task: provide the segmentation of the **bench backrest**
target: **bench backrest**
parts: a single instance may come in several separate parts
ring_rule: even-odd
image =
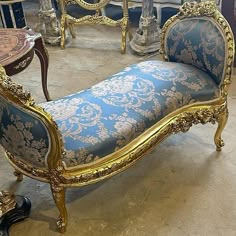
[[[218,85],[224,80],[229,64],[232,70],[233,61],[228,60],[234,50],[233,43],[233,36],[230,27],[224,18],[217,9],[216,5],[212,2],[208,1],[209,2],[195,3],[186,3],[180,8],[180,12],[175,16],[168,20],[163,28],[162,44],[165,57],[168,61],[176,62],[180,62],[193,65],[202,70],[207,72],[215,81]]]
[[[50,121],[50,115],[45,112],[42,108],[36,106],[29,92],[24,91],[22,86],[15,83],[5,74],[5,70],[0,66],[0,143],[7,152],[8,156],[14,164],[23,169],[27,169],[26,172],[35,175],[34,168],[44,170],[48,169],[48,161],[55,162],[47,159],[49,158],[53,159],[62,158],[57,154],[61,152],[61,147],[57,144],[60,137],[56,132],[53,126],[53,121]],[[55,157],[51,156],[55,153]],[[52,150],[54,149],[60,149],[58,150]]]
[[[49,149],[49,138],[45,126],[39,118],[30,113],[26,110],[19,107],[15,104],[12,103],[0,95],[0,141],[1,145],[17,159],[21,160],[30,165],[41,168],[45,168],[45,158]]]

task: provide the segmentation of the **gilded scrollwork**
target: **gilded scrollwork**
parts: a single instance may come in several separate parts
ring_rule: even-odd
[[[215,3],[216,2],[210,1],[206,1],[208,2],[203,2],[199,3],[195,2],[186,2],[184,5],[179,8],[179,15],[185,17],[202,16],[211,16],[217,11],[217,7]]]
[[[29,104],[34,104],[34,101],[29,91],[25,91],[23,88],[23,86],[18,84],[13,81],[12,81],[10,77],[6,75],[5,71],[3,67],[0,67],[0,89],[4,91],[10,92],[12,96],[13,96],[20,99],[21,101],[25,102],[29,102]]]
[[[35,178],[41,180],[45,180],[45,182],[49,182],[49,174],[47,170],[39,169],[27,164],[20,160],[14,157],[11,153],[6,150],[5,151],[5,152],[9,161],[10,161],[15,168],[16,166],[18,170],[19,168],[24,174],[28,175],[33,178]],[[19,170],[18,172],[20,172]]]
[[[63,176],[64,168],[62,164],[62,162],[58,167],[54,169],[50,169],[49,174],[51,187],[53,191],[54,195],[55,194],[62,191],[63,190],[63,186],[61,185],[63,182]],[[55,196],[56,198],[56,195]]]
[[[11,210],[15,208],[16,204],[15,198],[14,194],[11,193],[7,191],[0,191],[0,217],[2,216]]]
[[[93,15],[88,15],[83,17],[82,17],[78,19],[74,18],[70,16],[67,17],[68,21],[68,23],[72,24],[74,22],[76,24],[104,24],[110,26],[119,26],[121,23],[117,21],[115,21],[105,16]]]
[[[112,0],[103,0],[93,3],[89,3],[83,0],[65,0],[65,3],[69,5],[70,4],[77,4],[81,7],[87,10],[97,10],[102,8],[108,4]]]
[[[32,60],[31,59],[31,57],[27,57],[27,58],[20,62],[15,66],[14,67],[15,69],[24,68],[27,66],[28,61]]]
[[[114,27],[120,26],[122,33],[121,52],[125,54],[126,46],[126,38],[129,27],[128,10],[128,5],[127,0],[123,0],[123,16],[121,19],[117,20],[113,20],[110,18],[106,16],[99,14],[101,13],[101,9],[107,5],[112,0],[102,0],[97,2],[91,3],[89,3],[83,0],[61,0],[62,13],[61,20],[61,26],[60,26],[62,38],[61,39],[61,48],[64,49],[65,47],[65,30],[69,27],[70,32],[73,38],[75,38],[74,30],[72,32],[71,28],[75,23],[75,25],[86,24],[101,24]],[[87,15],[80,18],[75,18],[68,14],[66,10],[66,6],[72,4],[77,4],[81,7],[88,10],[94,10],[97,12],[93,15]]]
[[[172,133],[185,132],[186,132],[191,128],[193,124],[205,124],[210,122],[210,123],[214,124],[218,121],[219,115],[223,112],[225,112],[225,105],[222,106],[222,107],[215,109],[201,109],[195,112],[196,113],[186,112],[180,115],[180,118],[179,116],[173,124],[172,122],[171,129]]]

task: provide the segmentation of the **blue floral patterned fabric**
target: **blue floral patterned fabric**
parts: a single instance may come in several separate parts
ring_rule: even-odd
[[[206,73],[199,70],[196,67],[179,63],[174,63],[158,61],[146,61],[126,68],[122,71],[97,84],[89,89],[70,95],[58,100],[41,104],[53,117],[62,133],[67,153],[64,160],[68,166],[72,166],[89,163],[116,151],[130,142],[169,113],[187,104],[197,101],[204,101],[212,99],[217,96],[219,91],[217,86],[213,79]]]
[[[189,18],[177,21],[172,25],[166,35],[166,51],[170,61],[175,62],[181,62],[193,65],[202,70],[206,71],[215,81],[218,85],[220,83],[223,75],[225,63],[225,41],[220,29],[217,28],[216,23],[202,17],[201,19],[195,18],[189,19]]]
[[[0,142],[3,147],[7,150],[16,158],[22,160],[27,163],[35,167],[43,168],[47,166],[45,163],[47,154],[49,147],[49,141],[47,132],[45,127],[42,123],[38,118],[5,100],[4,98],[0,96]]]

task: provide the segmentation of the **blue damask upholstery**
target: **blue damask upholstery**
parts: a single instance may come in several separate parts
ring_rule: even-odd
[[[23,161],[31,166],[42,168],[46,168],[46,159],[49,148],[49,138],[46,129],[41,120],[34,115],[11,103],[5,99],[0,95],[0,142],[5,149],[7,150],[17,159],[23,160]]]
[[[193,65],[202,70],[207,72],[215,81],[218,84],[220,84],[224,71],[226,53],[225,52],[225,40],[223,35],[217,25],[208,18],[200,17],[202,18],[198,18],[186,18],[182,20],[175,21],[175,22],[170,28],[166,35],[166,52],[169,57],[169,61],[176,62],[181,62]]]
[[[158,61],[146,61],[126,68],[122,71],[110,77],[106,80],[88,89],[75,94],[70,95],[58,100],[41,104],[52,116],[58,125],[59,129],[62,133],[67,153],[64,159],[67,166],[74,166],[91,162],[112,153],[117,150],[123,147],[166,115],[185,105],[198,101],[208,101],[216,97],[219,92],[218,87],[212,78],[206,73],[193,66],[184,64]]]

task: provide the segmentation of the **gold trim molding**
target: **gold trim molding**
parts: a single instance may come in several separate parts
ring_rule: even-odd
[[[62,13],[61,18],[61,24],[60,28],[61,32],[61,48],[64,49],[65,47],[66,34],[65,33],[66,29],[68,28],[71,34],[72,38],[76,37],[73,27],[76,25],[88,24],[91,25],[104,25],[114,27],[120,26],[121,30],[121,53],[125,53],[126,49],[126,41],[128,31],[129,33],[129,38],[131,38],[131,32],[129,27],[128,4],[128,0],[123,0],[123,7],[122,5],[123,13],[123,17],[118,20],[113,20],[110,18],[101,14],[102,8],[106,6],[111,0],[102,0],[91,4],[83,0],[60,0],[61,9]],[[88,15],[78,18],[73,17],[67,13],[66,7],[71,4],[77,4],[81,7],[88,10],[94,10],[97,12],[92,15]]]
[[[0,89],[4,91],[9,95],[11,95],[15,98],[20,100],[21,102],[25,103],[27,102],[32,105],[33,103],[34,105],[34,101],[29,91],[25,91],[23,88],[23,86],[16,83],[11,80],[9,76],[7,76],[4,68],[0,66]]]
[[[71,186],[74,185],[82,185],[92,183],[111,176],[120,172],[136,162],[139,159],[155,148],[157,144],[158,144],[172,134],[175,134],[181,132],[187,132],[193,125],[210,123],[214,124],[219,121],[219,117],[227,111],[227,103],[222,103],[224,104],[218,105],[194,107],[187,109],[168,121],[164,125],[156,124],[151,133],[149,129],[146,133],[151,134],[148,138],[140,136],[142,140],[135,145],[129,147],[127,153],[121,150],[114,154],[114,156],[122,157],[117,160],[113,161],[109,164],[105,163],[100,165],[97,162],[97,165],[92,167],[80,175],[73,176],[72,178],[68,177],[65,172],[65,177],[60,174],[61,179],[61,183]]]
[[[189,17],[206,16],[211,16],[217,11],[217,7],[215,3],[215,1],[209,1],[205,2],[199,2],[201,3],[193,2],[187,2],[180,7],[179,10],[179,15],[183,17]]]
[[[0,191],[0,217],[1,217],[8,212],[15,208],[16,204],[15,198],[14,194],[9,193],[11,192],[5,191]]]
[[[24,68],[27,66],[27,62],[31,60],[31,57],[27,57],[27,58],[20,62],[15,66],[14,67],[15,69]]]
[[[97,2],[96,1],[93,3],[89,3],[83,0],[65,0],[66,4],[77,4],[81,7],[87,10],[97,10],[102,8],[106,6],[111,0],[101,0]]]

